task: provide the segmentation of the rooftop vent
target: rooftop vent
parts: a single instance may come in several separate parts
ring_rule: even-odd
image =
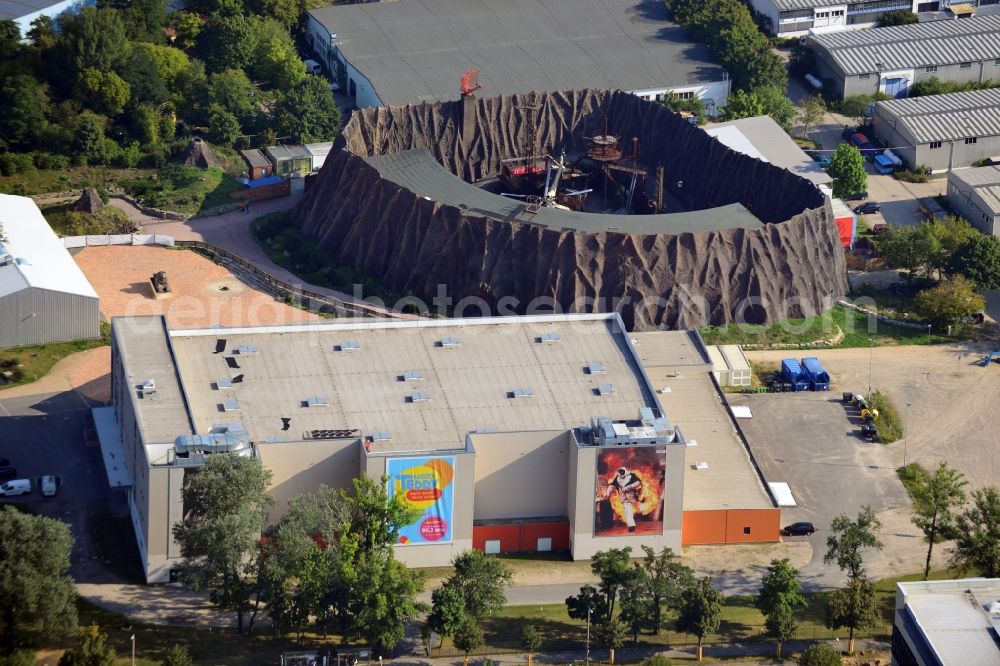
[[[546,333],[539,337],[538,340],[539,343],[552,343],[560,341],[560,336],[555,333]]]
[[[409,401],[413,403],[420,402],[425,402],[430,400],[430,393],[425,391],[417,391],[410,394]]]
[[[698,444],[697,440],[692,439],[688,439],[687,441],[686,439],[686,446],[691,447],[697,446]]]
[[[587,367],[587,372],[592,375],[597,374],[602,374],[606,372],[605,365],[601,362],[592,362]]]
[[[387,441],[391,441],[391,436],[390,432],[386,431],[376,431],[371,436],[371,440],[374,442]]]
[[[700,461],[695,464],[695,469],[701,471],[709,469],[709,463],[705,461]]]
[[[155,394],[157,390],[156,387],[155,380],[149,379],[142,383],[141,390],[143,395]]]
[[[422,380],[422,373],[417,371],[405,371],[401,377],[403,382],[410,381],[418,381]]]
[[[327,399],[323,396],[313,396],[306,399],[307,408],[308,407],[312,408],[315,407],[322,407],[328,405]]]
[[[241,355],[255,354],[258,351],[256,346],[250,345],[242,345],[238,347],[238,353]]]
[[[354,351],[360,349],[360,344],[356,341],[352,340],[348,340],[341,343],[335,347],[335,351]]]
[[[441,347],[446,348],[453,348],[459,346],[460,342],[457,337],[450,336],[442,339],[439,343]]]
[[[533,392],[530,388],[514,388],[510,393],[510,397],[514,399],[523,398],[530,398],[534,397]]]
[[[239,402],[235,399],[228,399],[223,402],[223,410],[227,412],[234,411],[238,411],[240,407],[239,406]]]
[[[614,392],[614,388],[612,384],[602,384],[597,387],[596,391],[598,395],[603,396],[612,395]]]
[[[233,383],[231,379],[227,378],[222,378],[217,380],[216,385],[218,390],[233,389]]]
[[[239,369],[239,365],[235,357],[230,356],[226,356],[225,359],[228,367],[232,369]]]

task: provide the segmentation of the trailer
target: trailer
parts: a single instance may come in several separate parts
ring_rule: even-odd
[[[793,358],[789,359],[783,359],[781,362],[781,373],[784,378],[792,387],[793,391],[807,390],[810,386],[810,382],[808,377],[797,360]]]
[[[830,388],[830,377],[816,357],[807,357],[802,359],[801,364],[809,381],[811,390],[816,391],[828,391]]]

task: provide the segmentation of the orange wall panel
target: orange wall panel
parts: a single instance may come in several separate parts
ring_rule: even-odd
[[[703,511],[683,511],[682,526],[682,545],[713,544],[725,543],[726,533],[726,510],[707,510]]]
[[[499,539],[501,543],[500,548],[501,552],[505,553],[514,552],[519,552],[521,548],[520,539],[520,529],[518,525],[488,525],[486,526],[473,526],[473,548],[477,550],[485,551],[485,541]]]
[[[747,509],[688,511],[683,512],[682,533],[682,545],[689,545],[768,542],[778,541],[781,517],[780,508],[769,509]],[[744,532],[745,528],[749,528],[749,535]]]
[[[537,550],[537,543],[539,538],[552,538],[552,551],[569,550],[569,522],[559,522],[557,523],[534,523],[521,525],[521,549],[526,552],[532,552]]]

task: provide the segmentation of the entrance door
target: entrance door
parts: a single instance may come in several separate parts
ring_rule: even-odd
[[[907,96],[908,84],[908,80],[905,78],[892,78],[886,79],[885,86],[885,93],[891,97],[896,98],[904,98]]]

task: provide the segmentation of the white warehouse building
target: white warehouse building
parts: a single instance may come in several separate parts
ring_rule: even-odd
[[[679,25],[671,21],[665,5],[660,0],[527,0],[511,4],[471,0],[459,4],[445,0],[408,0],[404,2],[370,3],[328,6],[308,11],[307,39],[322,64],[360,108],[416,104],[456,99],[459,94],[461,76],[469,69],[478,68],[484,91],[493,96],[591,88],[626,90],[649,100],[661,99],[670,94],[702,100],[710,114],[724,106],[731,87],[728,75],[711,57],[706,46],[690,42]]]
[[[0,194],[0,348],[100,337],[98,295],[50,226],[33,200],[27,197]]]

